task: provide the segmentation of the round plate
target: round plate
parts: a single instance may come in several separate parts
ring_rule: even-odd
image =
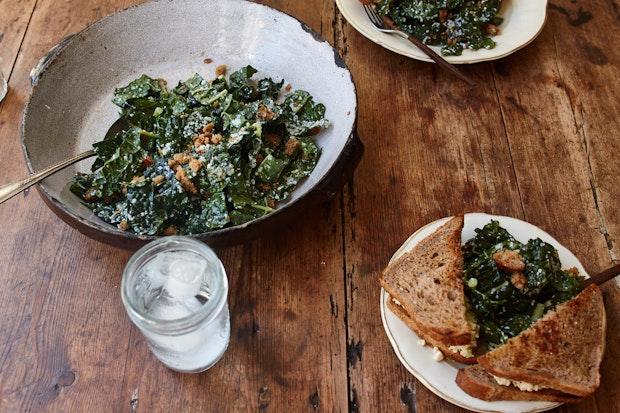
[[[500,13],[504,19],[503,23],[499,26],[500,34],[492,38],[497,44],[495,48],[489,50],[482,49],[476,51],[465,49],[461,56],[444,56],[445,60],[453,64],[467,64],[498,59],[507,56],[524,47],[535,39],[542,29],[546,19],[547,0],[505,0]],[[410,42],[398,36],[379,32],[369,20],[364,10],[360,0],[336,0],[338,8],[347,21],[359,32],[370,40],[392,51],[414,59],[429,62],[433,62],[427,55]],[[440,54],[440,47],[432,46],[435,51]]]
[[[118,117],[118,109],[111,101],[114,89],[144,74],[165,79],[172,85],[197,73],[213,79],[216,65],[227,64],[230,72],[249,64],[260,70],[255,78],[270,77],[276,80],[284,79],[296,89],[306,90],[326,106],[326,116],[331,122],[331,127],[317,135],[316,142],[323,151],[316,168],[274,212],[245,224],[226,228],[195,236],[213,246],[236,244],[278,230],[312,203],[319,202],[336,193],[361,156],[361,143],[354,133],[357,113],[356,91],[351,75],[344,62],[332,46],[306,25],[293,17],[263,5],[244,0],[195,0],[177,1],[159,0],[140,4],[102,19],[55,47],[32,72],[33,90],[24,113],[22,133],[23,150],[31,173],[91,148],[94,142],[102,139]],[[137,248],[156,237],[138,235],[122,231],[102,221],[74,195],[68,190],[68,183],[75,173],[89,171],[90,160],[65,169],[43,181],[39,188],[45,202],[65,221],[90,237],[126,248]]]
[[[440,362],[434,361],[432,347],[418,345],[419,336],[387,308],[388,293],[382,289],[380,296],[380,307],[383,326],[397,356],[401,362],[424,386],[443,399],[458,406],[479,412],[529,413],[546,411],[556,407],[561,403],[517,401],[484,401],[470,396],[458,387],[455,380],[458,369],[466,365],[447,360]],[[583,276],[588,277],[587,272],[576,257],[549,234],[534,225],[514,218],[477,213],[465,214],[464,227],[462,233],[462,243],[474,237],[474,229],[481,228],[492,220],[496,220],[518,240],[524,242],[537,237],[554,246],[558,251],[563,268],[576,267]],[[410,250],[418,243],[450,219],[444,218],[426,225],[414,233],[396,252],[390,261],[391,262]]]

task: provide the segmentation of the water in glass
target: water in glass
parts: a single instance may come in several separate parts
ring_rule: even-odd
[[[167,237],[148,245],[134,255],[128,264],[123,276],[122,294],[129,316],[145,336],[153,353],[167,366],[177,371],[188,372],[202,371],[212,366],[222,356],[228,345],[230,333],[229,312],[227,302],[227,279],[223,266],[213,251],[205,245],[190,238],[178,237]]]

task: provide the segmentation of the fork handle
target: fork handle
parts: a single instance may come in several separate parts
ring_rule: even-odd
[[[4,203],[4,202],[54,173],[64,168],[81,160],[95,155],[94,150],[89,150],[51,166],[20,181],[0,187],[0,204]]]
[[[383,20],[386,25],[403,37],[406,38],[426,54],[443,69],[464,81],[470,86],[475,86],[477,83],[448,62],[442,57],[435,52],[428,46],[420,40],[414,36],[409,35],[406,33],[402,32],[391,18],[387,16],[383,16]]]
[[[601,272],[584,281],[584,287],[585,287],[591,284],[595,284],[600,285],[611,279],[616,277],[616,276],[620,275],[620,264],[618,264]]]

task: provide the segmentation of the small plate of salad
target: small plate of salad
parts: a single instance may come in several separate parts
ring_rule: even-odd
[[[543,28],[546,18],[547,0],[354,0],[336,0],[339,10],[352,26],[363,35],[372,41],[399,54],[423,61],[433,62],[428,56],[409,41],[400,37],[379,32],[373,25],[365,14],[363,3],[372,3],[379,14],[389,16],[401,30],[422,40],[452,64],[467,64],[498,59],[507,56],[524,47],[534,40]]]

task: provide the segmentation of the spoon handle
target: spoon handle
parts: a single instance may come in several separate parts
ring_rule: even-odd
[[[584,287],[585,287],[591,284],[595,284],[600,285],[605,282],[619,275],[620,275],[620,264],[618,264],[601,272],[584,281]]]
[[[4,203],[4,202],[33,185],[39,182],[49,176],[62,169],[79,161],[95,155],[94,149],[81,153],[70,158],[64,160],[30,176],[20,181],[0,187],[0,204]]]

